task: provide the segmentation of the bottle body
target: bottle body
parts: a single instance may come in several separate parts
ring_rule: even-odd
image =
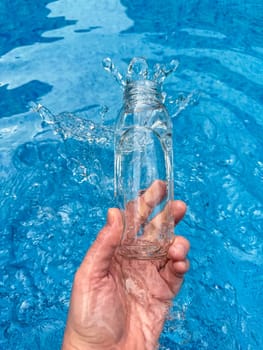
[[[162,98],[155,83],[148,80],[129,82],[124,91],[124,104],[118,119],[115,135],[115,193],[119,207],[123,211],[124,227],[121,243],[119,250],[121,254],[129,258],[146,259],[155,259],[165,256],[173,236],[173,220],[171,210],[171,202],[173,198],[173,161],[172,138],[172,125],[171,120],[162,102]]]

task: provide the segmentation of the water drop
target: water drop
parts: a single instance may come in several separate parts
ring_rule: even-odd
[[[171,60],[168,64],[163,64],[157,63],[149,73],[149,67],[147,62],[144,57],[134,57],[130,62],[128,68],[126,77],[124,79],[118,70],[114,65],[111,59],[107,57],[103,61],[102,63],[106,71],[110,72],[117,81],[121,86],[125,87],[127,83],[134,81],[147,80],[151,79],[158,84],[162,84],[166,78],[168,76],[172,73],[177,69],[179,65],[179,61],[175,60],[176,59]]]
[[[32,102],[31,107],[33,107],[33,110],[39,114],[43,121],[43,123],[48,125],[56,123],[55,122],[55,116],[51,113],[49,109],[40,104],[33,104]]]
[[[158,83],[161,84],[166,78],[168,76],[172,73],[177,69],[179,65],[179,61],[175,60],[173,60],[168,64],[158,64],[160,63],[155,64],[154,69],[154,73],[153,80]]]
[[[107,106],[103,105],[99,111],[99,114],[101,118],[102,124],[106,123],[105,122],[105,117],[107,113],[109,110],[109,108]]]
[[[172,118],[176,117],[189,106],[193,105],[198,103],[199,97],[199,93],[198,91],[195,91],[191,92],[187,95],[181,94],[178,96],[176,100],[175,100],[171,98],[168,102],[170,104],[172,111],[171,109]]]
[[[103,62],[102,63],[105,70],[109,72],[112,72],[113,63],[111,59],[107,57],[108,58],[103,59]]]
[[[103,59],[102,63],[105,70],[111,73],[116,80],[121,86],[125,86],[126,84],[125,80],[124,80],[122,75],[115,66],[110,58],[106,57],[108,58]]]
[[[132,59],[128,67],[127,81],[146,80],[148,79],[148,65],[144,57],[136,57]]]

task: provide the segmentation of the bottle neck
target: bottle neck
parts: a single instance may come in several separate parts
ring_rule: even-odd
[[[124,94],[124,107],[126,112],[137,111],[148,109],[154,109],[163,107],[163,97],[160,91],[159,85],[152,81],[148,80],[139,80],[137,81],[128,82],[125,87]]]

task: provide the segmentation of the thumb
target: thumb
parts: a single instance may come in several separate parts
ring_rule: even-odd
[[[100,278],[105,277],[108,273],[112,259],[116,250],[120,243],[123,227],[122,216],[120,210],[116,208],[112,208],[108,210],[107,223],[99,233],[96,239],[90,248],[85,257],[81,265],[81,268],[85,269],[86,273],[90,273],[94,277]]]

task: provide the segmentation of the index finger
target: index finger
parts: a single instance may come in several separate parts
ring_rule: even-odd
[[[124,213],[126,226],[125,228],[126,232],[126,238],[133,238],[139,230],[141,225],[145,223],[150,215],[152,211],[157,204],[161,203],[165,196],[167,191],[166,182],[159,180],[155,180],[150,186],[150,187],[143,192],[139,197],[132,201],[128,202]]]
[[[186,211],[186,207],[185,203],[179,200],[175,200],[177,201],[169,201],[161,212],[156,215],[150,222],[145,225],[144,234],[144,239],[153,241],[154,240],[159,236],[162,231],[163,227],[167,229],[170,225],[175,226],[183,217]]]

